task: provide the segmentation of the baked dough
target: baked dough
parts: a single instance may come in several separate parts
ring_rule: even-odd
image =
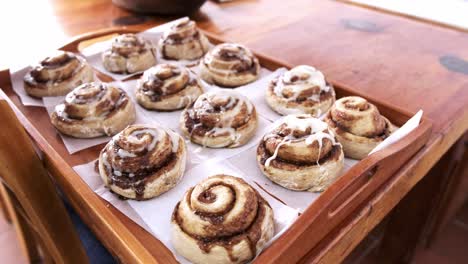
[[[137,84],[136,98],[139,104],[148,109],[163,111],[172,111],[184,108],[196,100],[197,97],[203,93],[203,89],[197,77],[188,70],[187,68],[173,64],[159,64],[147,70],[140,79]]]
[[[255,133],[257,127],[258,119],[255,108],[251,102],[245,97],[237,92],[224,90],[211,91],[201,95],[193,104],[185,109],[181,114],[180,125],[183,134],[193,142],[200,145],[213,148],[234,148],[245,144]]]
[[[260,65],[258,60],[249,49],[242,45],[230,43],[224,43],[216,46],[206,54],[202,60],[200,60],[200,77],[208,83],[228,88],[233,88],[250,83],[258,79],[260,72]]]
[[[381,142],[397,129],[388,119],[381,115],[376,106],[370,103],[366,99],[356,96],[351,96],[338,99],[327,114],[325,121],[329,124],[330,128],[336,135],[337,139],[342,145],[346,156],[355,159],[363,159]]]
[[[32,70],[27,73],[24,77],[24,87],[27,94],[34,97],[40,98],[50,96],[60,96],[65,95],[72,90],[83,83],[92,82],[94,79],[94,73],[92,69],[82,57],[70,52],[58,51],[53,55],[41,60],[38,65],[33,66]]]
[[[110,72],[121,74],[129,74],[146,70],[147,69],[156,64],[156,50],[151,42],[141,37],[134,34],[122,34],[113,39],[110,49],[109,49],[102,54],[102,60],[104,68]]]
[[[95,82],[83,84],[66,95],[64,102],[56,106],[54,111],[51,115],[51,122],[61,133],[78,138],[92,138],[106,135],[109,136],[114,135],[122,130],[127,126],[133,123],[136,117],[134,105],[127,94],[121,89],[113,86],[107,83],[98,83]]]
[[[273,110],[282,115],[295,114],[310,114],[315,117],[325,114],[335,101],[335,92],[332,85],[328,84],[321,72],[310,66],[304,65],[300,65],[284,73],[273,80],[267,89],[266,96],[266,101]]]
[[[186,148],[184,140],[177,134],[170,130],[158,126],[138,125],[133,125],[128,127],[111,140],[100,153],[98,167],[100,175],[106,186],[119,195],[130,199],[145,200],[158,196],[174,187],[180,180],[184,173],[186,164]]]
[[[181,60],[193,60],[201,58],[210,48],[210,43],[204,34],[197,29],[195,22],[187,18],[186,18],[173,25],[166,31],[165,31],[163,36],[159,42],[159,49],[164,59]]]
[[[321,192],[331,185],[340,174],[344,163],[344,157],[341,145],[335,139],[334,135],[329,129],[326,123],[307,114],[301,115],[288,115],[278,123],[279,125],[272,131],[264,136],[257,149],[257,160],[260,168],[265,176],[274,182],[288,189],[299,191]]]
[[[189,189],[175,208],[172,216],[171,227],[171,240],[177,252],[193,263],[214,263],[218,264],[229,263],[246,263],[254,258],[274,235],[273,211],[267,202],[248,184],[242,179],[226,175],[216,175],[202,181],[194,187]]]

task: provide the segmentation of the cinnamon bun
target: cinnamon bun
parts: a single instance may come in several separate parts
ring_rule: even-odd
[[[257,127],[258,119],[256,111],[254,106],[247,98],[236,92],[230,91],[212,91],[201,95],[193,104],[185,109],[182,113],[180,123],[182,132],[193,142],[200,145],[213,148],[222,148],[226,147],[231,148],[237,147],[245,144],[255,133]]]
[[[217,85],[222,87],[233,88],[250,83],[258,79],[260,72],[260,65],[258,60],[250,50],[243,45],[230,43],[224,43],[216,46],[206,54],[200,62],[200,77],[208,83]]]
[[[210,44],[205,35],[197,29],[195,22],[187,18],[186,18],[171,26],[163,35],[159,42],[159,48],[162,54],[163,58],[175,60],[192,60],[199,59],[209,50]]]
[[[177,252],[194,263],[245,263],[253,259],[256,255],[274,235],[273,211],[267,202],[248,184],[242,179],[226,175],[216,175],[206,179],[187,191],[182,199],[176,206],[172,215],[171,228],[172,242]]]
[[[122,34],[113,39],[110,50],[109,49],[102,54],[103,67],[110,72],[116,73],[127,74],[143,71],[156,64],[156,52],[153,44],[149,41],[141,37],[134,34]]]
[[[147,70],[140,79],[137,84],[136,98],[139,104],[148,109],[151,109],[163,111],[171,111],[181,109],[192,103],[197,97],[203,93],[203,89],[196,76],[194,76],[186,67],[170,64],[160,64]]]
[[[76,87],[84,83],[94,81],[94,73],[92,69],[85,60],[85,59],[70,52],[58,51],[55,54],[44,59],[24,76],[24,87],[27,94],[34,97],[60,96],[65,95]]]
[[[266,93],[266,101],[273,110],[282,115],[295,114],[310,114],[317,117],[325,113],[332,105],[335,100],[335,93],[332,85],[327,83],[322,73],[311,66],[302,65],[294,68],[275,78],[270,84]]]
[[[368,155],[372,149],[373,149],[393,132],[397,129],[388,119],[381,115],[376,106],[370,103],[366,99],[356,96],[351,96],[338,99],[327,114],[325,120],[329,125],[331,129],[336,135],[337,139],[342,145],[346,156],[355,159],[362,159]]]
[[[111,140],[100,153],[98,164],[99,173],[105,184],[108,187],[114,192],[122,196],[130,199],[143,200],[152,198],[158,196],[174,187],[179,181],[184,174],[186,162],[186,148],[184,140],[177,134],[168,129],[155,126],[131,125],[115,136]]]
[[[129,97],[123,90],[106,83],[86,83],[76,88],[66,95],[64,102],[56,106],[54,111],[51,116],[51,122],[61,133],[78,138],[92,138],[105,135],[110,136],[116,134],[134,121],[136,117],[134,106]]]
[[[260,168],[265,176],[274,182],[288,189],[299,191],[308,191],[317,192],[324,191],[339,176],[344,164],[344,157],[342,147],[335,139],[335,137],[328,127],[327,123],[306,114],[300,115],[288,115],[283,120],[274,130],[264,136],[257,149],[257,160]]]

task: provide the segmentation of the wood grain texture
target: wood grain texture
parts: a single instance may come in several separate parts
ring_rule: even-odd
[[[57,263],[87,263],[88,259],[83,247],[54,185],[37,154],[31,140],[5,99],[0,101],[0,112],[3,126],[0,133],[0,173],[2,180],[2,186],[6,186],[8,190],[2,192],[4,196],[9,198],[9,212],[18,232],[21,236],[21,245],[28,259],[32,262],[37,261],[38,255],[38,248],[37,237],[42,241],[44,254],[49,255]],[[15,144],[10,144],[13,139]]]
[[[290,1],[272,0],[266,1],[241,0],[219,5],[208,1],[194,17],[202,28],[230,40],[244,43],[255,50],[287,62],[292,65],[305,63],[313,65],[322,70],[330,80],[411,112],[422,108],[435,125],[428,145],[420,152],[377,192],[366,205],[359,208],[351,215],[314,250],[303,260],[340,260],[379,222],[426,173],[444,153],[468,128],[468,86],[467,75],[463,73],[464,64],[468,59],[468,37],[466,33],[376,12],[334,1],[304,0]],[[44,8],[51,9],[56,21],[44,20],[40,11],[30,15],[34,21],[25,32],[37,32],[49,25],[55,25],[48,28],[49,37],[40,39],[50,46],[57,43],[54,39],[64,35],[69,36],[111,26],[115,19],[129,14],[111,5],[110,1],[96,0],[75,1],[42,3]],[[5,52],[3,63],[27,61],[30,56]],[[142,25],[132,26],[138,30],[174,18],[172,17],[158,18],[152,17]],[[29,39],[26,33],[15,43],[15,47],[27,49]],[[73,154],[71,162],[77,164],[86,161]],[[64,149],[52,144],[61,153]],[[102,146],[98,146],[93,150],[84,150],[91,153]],[[138,232],[138,227],[133,227],[132,232]],[[2,10],[9,10],[8,6],[2,6]],[[38,107],[33,111],[42,111]]]

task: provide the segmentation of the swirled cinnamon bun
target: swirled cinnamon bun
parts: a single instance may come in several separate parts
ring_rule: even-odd
[[[238,93],[231,91],[211,91],[199,96],[196,101],[182,112],[180,123],[182,132],[193,142],[200,145],[213,148],[221,148],[225,147],[232,148],[244,145],[255,133],[258,121],[256,110],[252,103],[245,97]]]
[[[134,106],[129,97],[123,90],[106,83],[86,83],[76,88],[66,95],[64,102],[56,106],[54,111],[51,116],[51,122],[61,133],[78,138],[91,138],[106,135],[108,136],[113,135],[124,129],[128,125],[133,123],[136,117]]]
[[[201,58],[209,49],[210,43],[204,34],[197,29],[195,22],[187,18],[171,26],[163,35],[159,42],[159,48],[162,54],[163,58],[175,60],[193,60]]]
[[[24,87],[26,92],[31,96],[40,98],[50,96],[58,96],[65,95],[76,87],[84,83],[94,81],[94,74],[92,69],[85,60],[85,59],[70,52],[58,51],[53,55],[48,57],[39,62],[39,64],[33,67],[24,77]]]
[[[226,175],[216,175],[206,179],[187,191],[182,199],[176,206],[172,215],[171,232],[172,242],[177,252],[194,263],[245,263],[254,258],[257,254],[274,235],[273,211],[267,202],[248,184],[242,179]]]
[[[148,109],[151,109],[163,111],[171,111],[181,109],[192,103],[197,97],[203,93],[203,89],[196,76],[190,72],[186,67],[170,64],[159,64],[147,70],[140,79],[137,84],[136,98],[139,104]]]
[[[129,74],[146,70],[147,69],[156,64],[156,52],[153,44],[149,41],[141,37],[134,34],[122,34],[113,39],[110,50],[109,49],[102,54],[103,67],[110,72],[116,73]]]
[[[299,191],[306,191],[319,192],[325,190],[339,175],[344,163],[344,157],[342,148],[340,144],[336,142],[335,137],[328,127],[326,123],[307,114],[301,115],[287,115],[278,127],[264,136],[257,149],[257,160],[260,168],[265,176],[274,182],[288,189]]]
[[[114,192],[129,199],[144,200],[158,196],[174,187],[179,181],[184,174],[186,162],[186,148],[184,140],[177,134],[168,129],[165,129],[157,126],[131,125],[115,136],[111,140],[100,153],[98,165],[99,173],[105,184],[108,187]]]
[[[336,134],[337,140],[342,144],[346,157],[357,159],[362,159],[368,155],[372,149],[373,149],[393,132],[397,129],[388,119],[381,115],[376,106],[370,103],[366,99],[356,96],[351,96],[338,99],[327,114],[325,120],[329,125],[331,129]]]
[[[270,84],[266,93],[266,100],[272,109],[281,115],[296,114],[310,114],[317,117],[325,113],[332,105],[335,100],[335,93],[332,85],[327,83],[322,73],[311,66],[302,65],[294,68],[275,78]]]
[[[224,87],[233,88],[250,83],[258,79],[260,72],[260,65],[258,60],[250,50],[243,45],[230,43],[224,43],[216,46],[206,54],[200,62],[200,77],[207,82],[213,84]]]

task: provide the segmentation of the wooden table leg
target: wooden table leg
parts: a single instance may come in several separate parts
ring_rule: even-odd
[[[428,238],[434,238],[446,222],[455,214],[456,209],[463,205],[461,195],[466,197],[467,191],[462,183],[467,181],[468,154],[467,147],[468,133],[463,137],[457,141],[426,176],[409,192],[393,211],[390,215],[380,247],[378,249],[379,260],[383,263],[409,263],[413,256],[417,247],[419,246],[428,247]],[[456,204],[450,203],[457,200]]]

